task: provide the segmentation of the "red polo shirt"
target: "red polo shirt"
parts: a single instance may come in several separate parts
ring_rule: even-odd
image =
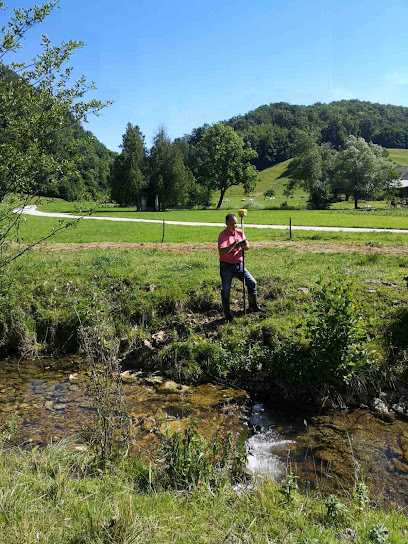
[[[242,241],[246,238],[243,235],[241,230],[235,229],[235,235],[231,234],[227,227],[226,229],[221,232],[218,238],[218,248],[222,248],[227,247],[236,241]],[[242,252],[242,248],[238,247],[232,249],[229,253],[219,255],[219,260],[231,264],[241,263],[243,259]]]

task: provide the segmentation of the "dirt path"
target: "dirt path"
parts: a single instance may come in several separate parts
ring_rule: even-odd
[[[216,253],[216,243],[138,243],[116,242],[93,242],[91,243],[45,243],[34,247],[38,250],[59,251],[73,252],[71,251],[84,251],[96,249],[126,251],[149,250],[153,249],[173,253],[180,253],[204,251],[208,251]],[[251,248],[256,249],[287,249],[294,252],[301,253],[342,253],[346,252],[375,253],[397,255],[404,255],[408,256],[408,246],[364,246],[344,244],[328,242],[312,243],[301,243],[285,241],[251,242]]]

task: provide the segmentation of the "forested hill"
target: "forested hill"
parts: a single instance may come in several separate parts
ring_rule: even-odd
[[[319,103],[309,106],[291,105],[287,103],[277,103],[261,106],[244,115],[231,118],[226,123],[242,134],[245,138],[258,153],[258,158],[255,163],[260,170],[286,159],[290,158],[290,145],[296,134],[297,130],[304,130],[315,133],[321,142],[330,142],[337,148],[342,147],[347,137],[351,134],[362,137],[366,140],[390,148],[408,148],[408,108],[390,105],[384,105],[356,100],[343,100],[327,104]]]
[[[71,201],[76,200],[105,198],[109,196],[108,179],[111,165],[116,154],[104,146],[91,132],[87,131],[78,123],[74,121],[54,136],[55,140],[54,152],[65,158],[69,155],[75,158],[76,170],[67,174],[56,184],[45,184],[39,189],[42,195],[59,197]],[[69,144],[74,141],[76,147],[71,150]]]
[[[292,146],[300,130],[313,134],[318,142],[331,142],[334,147],[338,149],[342,147],[347,137],[352,134],[388,148],[408,148],[408,108],[390,105],[384,105],[356,100],[344,100],[327,104],[319,103],[309,106],[293,105],[283,102],[260,106],[244,115],[234,117],[223,122],[233,128],[258,152],[258,158],[252,161],[259,171],[290,158]],[[187,162],[194,162],[194,149],[208,125],[204,125],[178,140],[184,156],[190,158]]]
[[[68,158],[71,166],[66,172],[62,167],[62,173],[58,178],[48,179],[46,175],[41,179],[36,180],[38,185],[37,190],[40,195],[58,197],[69,200],[105,198],[109,194],[108,185],[108,178],[111,164],[116,154],[108,149],[89,132],[84,129],[79,122],[72,118],[68,118],[64,127],[49,135],[49,142],[48,146],[50,156],[59,157],[62,166]],[[13,145],[7,141],[7,131],[1,130],[4,125],[4,117],[1,112],[2,94],[8,88],[5,84],[9,81],[18,81],[18,76],[6,66],[0,63],[0,145]]]

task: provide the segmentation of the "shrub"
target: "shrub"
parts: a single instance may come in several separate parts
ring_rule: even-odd
[[[346,522],[349,516],[346,505],[340,501],[337,497],[333,496],[329,496],[325,501],[326,509],[325,519],[327,524],[334,525],[340,525]]]
[[[187,427],[184,433],[177,433],[166,437],[161,452],[161,467],[156,475],[158,482],[166,488],[177,489],[189,489],[200,484],[205,483],[213,487],[217,487],[228,482],[234,483],[244,477],[246,465],[246,455],[244,446],[238,447],[230,432],[224,440],[217,436],[208,441],[197,433],[192,427]]]
[[[214,373],[218,376],[226,375],[227,367],[223,364],[226,358],[226,354],[223,348],[218,344],[202,338],[198,336],[191,336],[187,342],[174,341],[169,345],[164,347],[159,353],[159,364],[162,370],[172,377],[181,380],[191,382],[195,382],[206,376],[210,376]]]
[[[310,378],[312,382],[334,382],[341,383],[348,380],[356,369],[372,364],[372,354],[368,352],[369,332],[369,326],[363,319],[353,297],[352,286],[348,281],[342,282],[339,277],[335,277],[326,284],[318,282],[317,286],[312,292],[314,301],[308,321],[306,334],[310,340],[310,360],[309,364]]]

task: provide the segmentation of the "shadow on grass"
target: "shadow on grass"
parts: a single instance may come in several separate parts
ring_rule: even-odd
[[[392,345],[400,349],[408,349],[408,308],[400,308],[394,313],[392,322],[389,325],[387,329],[387,335],[392,343]]]

